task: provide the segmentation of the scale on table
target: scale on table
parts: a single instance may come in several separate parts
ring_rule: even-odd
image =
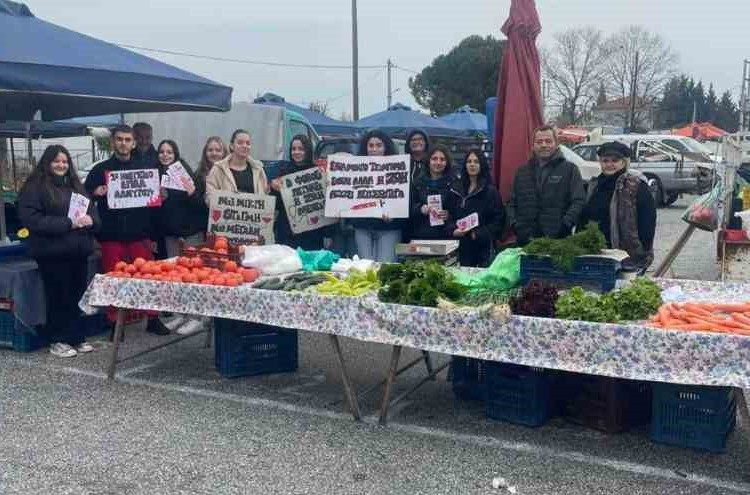
[[[459,241],[455,240],[413,240],[409,243],[401,243],[396,245],[396,255],[401,262],[413,260],[425,260],[436,261],[446,266],[458,266],[458,253]]]

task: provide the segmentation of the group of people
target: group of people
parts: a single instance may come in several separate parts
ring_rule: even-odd
[[[94,350],[80,334],[78,302],[87,286],[88,258],[93,252],[95,239],[100,244],[102,270],[111,272],[119,261],[179,256],[181,244],[200,245],[205,241],[210,196],[219,192],[281,195],[281,179],[268,180],[262,162],[251,156],[252,137],[247,130],[237,129],[226,144],[216,135],[206,141],[199,165],[194,169],[182,159],[178,144],[167,138],[154,147],[151,126],[139,122],[132,127],[120,124],[111,131],[112,156],[94,166],[81,184],[68,151],[61,145],[48,146],[19,195],[19,214],[23,225],[30,230],[29,251],[38,263],[47,302],[47,323],[43,331],[53,354],[64,358]],[[654,203],[644,179],[628,170],[629,147],[616,142],[600,147],[602,174],[591,182],[586,193],[578,168],[561,155],[553,127],[542,127],[535,132],[532,159],[517,171],[507,209],[492,179],[486,155],[479,149],[469,151],[457,167],[449,148],[432,142],[425,132],[417,130],[408,133],[404,151],[411,156],[411,206],[409,219],[382,218],[354,219],[300,234],[294,234],[279,196],[275,222],[276,242],[307,250],[330,249],[343,230],[352,231],[358,256],[383,262],[396,261],[395,244],[409,239],[458,240],[460,265],[486,267],[509,226],[514,230],[520,246],[539,236],[561,238],[590,221],[598,223],[610,246],[626,250],[634,262],[645,269],[651,261],[656,216]],[[153,169],[162,177],[175,162],[181,163],[193,182],[180,189],[160,189],[162,204],[157,208],[110,209],[107,199],[108,175],[114,171]],[[205,318],[177,315],[164,323],[156,312],[147,312],[147,331],[161,335],[174,331],[185,334],[196,332],[209,323]],[[312,141],[305,135],[296,135],[290,142],[289,161],[281,166],[280,176],[315,167]],[[376,128],[362,136],[357,154],[364,156],[381,156],[398,154],[392,138]],[[72,220],[67,213],[73,193],[90,198],[88,211]],[[474,216],[478,221],[473,228],[461,228],[459,220]],[[109,311],[108,318],[114,323],[116,313]]]

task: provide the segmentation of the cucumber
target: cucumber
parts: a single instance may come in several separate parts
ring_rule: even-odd
[[[281,289],[284,284],[284,283],[281,279],[277,278],[273,278],[268,280],[263,284],[262,289],[269,290],[277,290]]]

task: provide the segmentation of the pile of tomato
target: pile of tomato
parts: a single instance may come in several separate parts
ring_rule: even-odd
[[[226,261],[220,268],[212,268],[204,266],[203,261],[200,257],[179,257],[176,261],[148,261],[143,258],[137,258],[131,263],[121,261],[117,263],[114,270],[105,275],[120,278],[129,278],[178,283],[189,283],[220,286],[236,287],[245,283],[253,283],[260,275],[259,271],[253,268],[247,268],[239,267],[235,261]]]

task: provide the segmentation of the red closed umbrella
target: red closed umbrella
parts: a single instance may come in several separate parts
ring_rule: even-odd
[[[508,39],[503,57],[497,92],[498,105],[495,117],[493,168],[495,180],[504,200],[509,200],[512,183],[516,170],[528,160],[531,151],[533,130],[543,124],[541,92],[541,76],[540,61],[535,41],[541,30],[538,14],[533,0],[512,0],[509,17],[501,29]]]

